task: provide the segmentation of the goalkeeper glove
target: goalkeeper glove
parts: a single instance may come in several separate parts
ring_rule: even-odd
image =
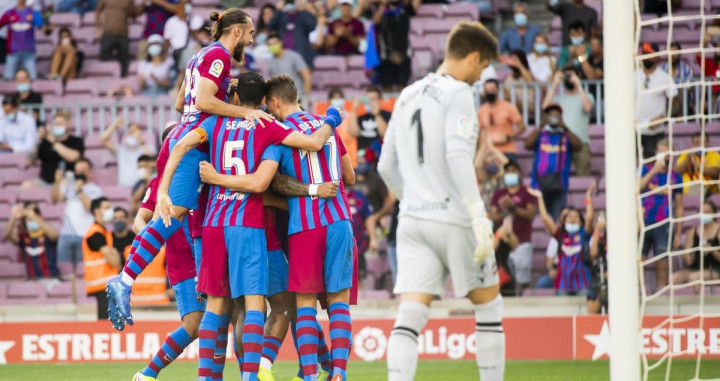
[[[471,225],[476,242],[476,245],[474,253],[475,260],[479,263],[484,262],[490,255],[494,255],[494,251],[493,247],[494,239],[492,226],[492,222],[487,218],[483,201],[477,201],[475,202],[466,202],[466,206],[472,221]]]

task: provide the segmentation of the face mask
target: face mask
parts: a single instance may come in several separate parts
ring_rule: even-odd
[[[583,43],[584,39],[585,38],[581,36],[579,37],[571,37],[571,41],[572,45],[577,46]]]
[[[67,46],[71,45],[72,41],[69,37],[64,37],[66,38],[62,38],[61,43],[63,45]]]
[[[518,185],[519,181],[519,175],[516,173],[506,173],[504,176],[504,182],[506,186],[511,187]]]
[[[654,66],[654,62],[650,60],[644,60],[643,63],[644,68],[646,69],[650,69]]]
[[[286,4],[284,8],[285,11],[287,12],[291,12],[295,10],[295,5],[293,4]]]
[[[57,137],[62,136],[66,133],[67,128],[64,126],[53,126],[52,130],[52,134]]]
[[[575,87],[575,85],[570,79],[566,79],[564,82],[564,86],[568,91],[572,91]]]
[[[6,114],[6,120],[11,121],[9,122],[14,122],[16,118],[16,113],[12,112],[14,113],[10,113]]]
[[[114,211],[112,208],[108,208],[108,209],[103,210],[102,214],[102,218],[105,223],[107,223],[113,220],[114,216]]]
[[[570,234],[574,234],[580,231],[580,225],[576,223],[566,223],[564,227],[565,227],[565,231]]]
[[[19,93],[27,92],[31,90],[31,85],[28,83],[20,83],[16,85],[16,88]]]
[[[538,53],[542,53],[540,54],[547,52],[547,48],[548,48],[547,44],[543,43],[535,43],[534,46],[534,50]]]
[[[184,7],[184,8],[186,15],[190,14],[192,10],[192,5],[190,3],[186,3]]]
[[[113,227],[115,232],[118,232],[123,231],[126,229],[127,225],[128,224],[124,221],[113,221]]]
[[[548,124],[553,127],[557,127],[560,123],[560,119],[557,117],[553,116],[548,118]]]
[[[126,146],[135,148],[134,147],[138,146],[139,142],[138,141],[135,137],[131,136],[126,136],[123,141]]]
[[[268,50],[269,50],[271,54],[276,55],[281,52],[282,48],[282,45],[280,44],[271,44],[273,45],[268,45]]]
[[[493,163],[494,164],[487,164],[489,165],[485,166],[485,170],[488,175],[492,176],[496,175],[499,171],[499,167],[498,165]]]
[[[40,225],[35,221],[27,221],[26,224],[26,228],[30,231],[36,231],[40,230]]]
[[[713,217],[711,216],[706,215],[702,215],[701,218],[702,224],[704,225],[708,224],[713,221]]]
[[[486,93],[485,96],[485,100],[488,102],[492,103],[496,101],[497,99],[497,94],[495,93]]]
[[[155,57],[160,55],[162,52],[162,46],[157,44],[153,44],[148,47],[148,53],[151,57]]]
[[[340,98],[335,98],[337,99],[332,99],[331,102],[330,101],[332,107],[340,109],[344,108],[345,100]]]
[[[548,124],[548,125],[545,126],[545,130],[551,133],[556,133],[560,132],[560,129]]]
[[[147,173],[147,170],[144,168],[138,168],[137,173],[139,178],[145,178]]]
[[[527,24],[528,18],[526,14],[522,13],[515,13],[514,16],[514,21],[517,26],[524,26]]]

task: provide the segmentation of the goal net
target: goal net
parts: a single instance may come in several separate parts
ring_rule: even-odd
[[[608,98],[620,96],[627,102],[631,91],[635,92],[634,112],[635,138],[635,221],[624,221],[623,226],[637,232],[635,267],[639,293],[638,309],[626,300],[625,307],[633,312],[612,310],[623,307],[611,303],[611,331],[624,315],[637,313],[637,347],[640,359],[639,377],[643,380],[720,380],[720,264],[719,217],[720,125],[720,0],[651,1],[634,0],[634,68],[632,84],[625,84],[626,93],[617,93],[617,89],[608,89]],[[624,298],[622,286],[610,286],[610,298]],[[607,140],[606,157],[616,154],[614,140]],[[605,31],[617,27],[612,19],[605,17]],[[608,161],[607,168],[608,185],[615,174]],[[630,378],[623,378],[613,371],[613,380],[636,379],[628,369]],[[612,73],[615,63],[606,59],[606,72]],[[611,352],[611,368],[624,360],[613,358],[616,352]],[[621,192],[620,180],[615,182],[615,194]],[[611,262],[609,278],[616,276]],[[612,210],[609,210],[609,225],[613,224]],[[606,37],[606,52],[612,48]],[[607,0],[607,5],[623,0]],[[638,229],[631,227],[636,220]],[[614,202],[609,195],[608,205]]]

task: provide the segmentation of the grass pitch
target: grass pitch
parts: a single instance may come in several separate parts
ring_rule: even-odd
[[[88,364],[28,364],[0,366],[0,381],[43,381],[47,380],[88,381],[129,381],[136,372],[144,367],[144,363],[92,363]],[[607,361],[512,361],[507,364],[505,381],[562,381],[566,380],[579,381],[609,381],[609,367]],[[416,381],[457,380],[477,380],[477,369],[474,361],[420,361]],[[384,362],[350,362],[348,373],[351,381],[375,381],[386,380],[386,366]],[[161,373],[161,380],[196,380],[196,362],[181,361],[171,365]],[[669,381],[685,381],[694,377],[695,367],[695,360],[674,360]],[[274,367],[276,381],[290,381],[297,370],[297,364],[292,362],[278,362]],[[703,360],[701,370],[700,378],[713,378],[720,377],[720,360]],[[225,372],[225,381],[240,381],[236,365],[228,361]],[[665,380],[665,367],[651,372],[649,380],[657,381]]]

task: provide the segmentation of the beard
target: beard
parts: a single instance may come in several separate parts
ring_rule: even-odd
[[[232,53],[232,58],[236,61],[241,63],[244,58],[244,54],[245,44],[243,43],[238,43],[235,47]]]

